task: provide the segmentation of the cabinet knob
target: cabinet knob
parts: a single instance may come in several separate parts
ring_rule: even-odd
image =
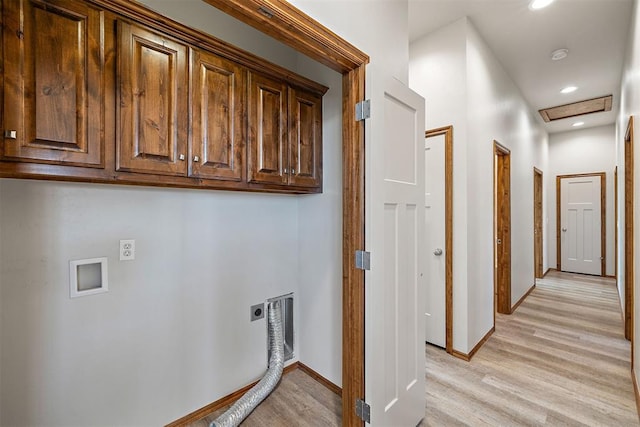
[[[193,161],[195,162],[199,162],[200,158],[199,160],[199,156],[194,156]]]
[[[288,174],[288,169],[286,168],[284,168],[284,174]]]
[[[293,167],[291,170],[291,174],[294,175],[295,175],[295,170]]]
[[[185,156],[184,154],[180,154],[179,156],[179,160],[183,161],[185,160]]]
[[[15,130],[5,130],[4,133],[4,137],[8,139],[17,139],[17,131]]]

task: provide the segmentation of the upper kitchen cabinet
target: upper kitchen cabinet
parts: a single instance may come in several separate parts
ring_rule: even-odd
[[[118,44],[118,94],[116,120],[117,161],[116,170],[121,171],[147,173],[165,175],[187,175],[188,97],[188,77],[187,46],[161,33],[133,24],[118,20],[117,32]]]
[[[254,73],[250,73],[249,82],[249,99],[248,103],[249,113],[248,121],[249,145],[249,163],[248,168],[249,182],[283,185],[288,183],[287,103],[287,86],[284,82]]]
[[[288,112],[289,122],[289,185],[316,188],[322,186],[322,100],[321,96],[293,88],[289,88],[289,108]]]
[[[322,99],[321,94],[293,87],[279,80],[266,77],[258,74],[250,73],[249,107],[249,168],[249,182],[281,185],[306,188],[321,189],[322,183]]]
[[[194,177],[222,180],[241,181],[245,178],[245,126],[246,70],[233,62],[199,49],[191,49],[191,76],[192,133],[190,159],[191,169],[190,175]]]
[[[4,67],[3,135],[2,158],[8,160],[96,167],[104,167],[105,85],[103,12],[84,2],[60,0],[52,1],[9,0],[3,2],[3,61]]]

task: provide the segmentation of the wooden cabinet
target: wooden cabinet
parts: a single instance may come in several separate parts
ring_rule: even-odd
[[[4,134],[2,157],[6,159],[98,167],[104,166],[104,132],[105,118],[104,101],[105,83],[103,42],[104,38],[103,12],[84,2],[59,0],[46,3],[28,0],[3,1],[3,41],[4,93],[3,112]]]
[[[245,112],[246,70],[231,61],[198,49],[192,49],[191,54],[192,59],[191,76],[192,130],[190,160],[191,167],[190,176],[202,178],[239,181],[244,179],[246,166],[244,162]]]
[[[249,107],[249,182],[264,183],[314,188],[321,187],[322,151],[322,108],[321,97],[286,85],[285,83],[256,74],[250,74]]]
[[[249,165],[248,176],[249,182],[276,184],[288,184],[288,175],[286,169],[288,165],[287,151],[288,145],[286,138],[287,134],[287,85],[283,82],[257,74],[251,73],[249,79],[249,115],[248,119],[249,141]]]
[[[138,3],[115,0],[0,0],[2,15],[0,81],[3,97],[1,112],[4,135],[0,140],[0,177],[48,179],[197,188],[293,193],[314,193],[322,191],[322,98],[326,87],[198,31],[164,17]]]
[[[188,83],[187,54],[187,46],[164,35],[133,24],[118,21],[118,84],[119,98],[117,104],[117,170],[168,175],[185,175],[187,171]]]
[[[314,188],[322,186],[322,99],[319,95],[315,95],[295,88],[289,88],[289,185]]]

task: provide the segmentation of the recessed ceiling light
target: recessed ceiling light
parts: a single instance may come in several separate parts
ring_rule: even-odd
[[[568,86],[564,88],[561,91],[562,94],[566,94],[574,92],[578,89],[576,86]]]
[[[551,54],[551,59],[555,61],[563,59],[567,57],[569,52],[569,50],[565,48],[561,48],[561,49],[554,50]]]
[[[550,5],[555,0],[532,0],[529,5],[530,10],[538,10],[546,7]]]
[[[584,122],[576,122],[571,126],[576,127],[583,126],[584,124]]]

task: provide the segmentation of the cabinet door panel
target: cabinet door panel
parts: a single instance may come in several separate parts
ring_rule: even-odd
[[[192,49],[192,112],[193,116],[192,129],[191,175],[204,178],[240,181],[244,178],[244,113],[246,86],[245,70],[232,62],[203,51]]]
[[[187,168],[187,92],[188,88],[187,67],[187,50],[186,46],[152,31],[120,21],[118,25],[119,78],[118,129],[117,144],[118,142],[117,170],[172,175],[185,175]]]
[[[312,187],[321,187],[322,181],[322,101],[320,97],[291,88],[289,88],[289,114],[290,174],[289,185]]]
[[[287,87],[284,83],[254,74],[250,74],[249,113],[249,182],[255,182],[279,184],[287,184],[287,178],[285,162],[287,161],[286,129]]]
[[[83,2],[65,1],[38,2],[27,0],[4,1],[4,55],[5,79],[4,116],[5,130],[16,130],[16,139],[4,138],[4,157],[50,162],[100,167],[104,166],[104,52],[102,42],[104,38],[104,18],[102,12]]]

